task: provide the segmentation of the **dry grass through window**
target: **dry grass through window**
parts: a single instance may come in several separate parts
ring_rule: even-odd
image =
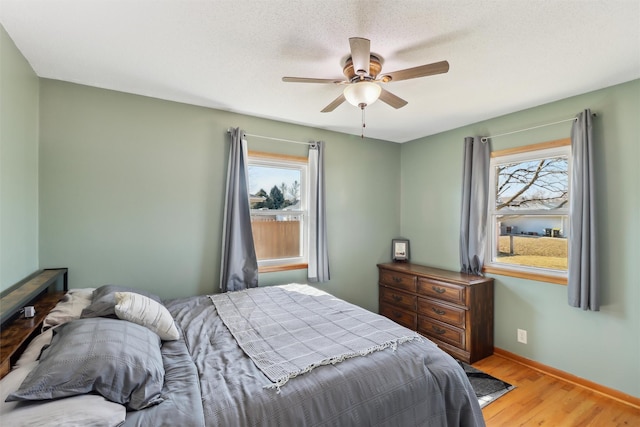
[[[529,266],[559,270],[567,270],[567,262],[568,244],[567,239],[563,238],[543,237],[509,236],[499,236],[499,252],[497,261],[501,263]],[[513,248],[511,248],[511,241],[513,241]]]

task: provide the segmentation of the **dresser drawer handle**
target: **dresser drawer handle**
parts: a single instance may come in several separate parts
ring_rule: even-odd
[[[399,318],[403,317],[402,316],[402,313],[397,311],[393,311],[393,313],[394,317]]]
[[[436,293],[441,294],[445,293],[446,291],[446,289],[445,288],[441,288],[436,286],[432,286],[432,288]]]
[[[395,283],[400,283],[402,282],[402,278],[400,277],[393,276],[392,279]]]
[[[445,310],[437,309],[436,307],[432,307],[432,311],[439,315],[443,315],[447,313],[446,312]]]
[[[394,294],[393,293],[392,298],[393,300],[397,302],[400,302],[402,300],[402,296],[401,296]]]
[[[446,333],[446,331],[447,330],[443,329],[436,327],[438,326],[432,325],[432,328],[435,333],[439,335],[442,335]]]

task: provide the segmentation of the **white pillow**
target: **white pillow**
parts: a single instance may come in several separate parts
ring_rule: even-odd
[[[156,333],[163,340],[177,340],[180,336],[173,318],[167,309],[161,304],[145,296],[136,293],[126,292],[116,292],[115,297],[116,301],[115,312],[118,318],[132,322],[145,327]]]
[[[104,397],[94,394],[88,394],[53,400],[46,400],[34,402],[4,402],[8,395],[17,389],[29,373],[37,366],[39,362],[30,362],[12,371],[0,381],[0,418],[2,425],[20,427],[53,426],[62,425],[76,427],[94,426],[99,427],[117,427],[125,421],[126,409],[123,405],[108,401]]]
[[[70,289],[48,314],[44,320],[42,330],[44,331],[50,328],[58,326],[72,320],[80,318],[82,310],[91,304],[94,288],[87,288],[83,289]]]

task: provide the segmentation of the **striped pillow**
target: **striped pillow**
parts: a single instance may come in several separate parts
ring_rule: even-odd
[[[115,312],[118,318],[132,322],[145,327],[156,333],[162,340],[177,340],[180,336],[172,316],[166,308],[161,304],[145,296],[136,293],[126,292],[116,292],[115,297],[116,301]]]

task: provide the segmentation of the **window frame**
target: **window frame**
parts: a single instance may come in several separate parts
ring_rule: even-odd
[[[504,263],[496,261],[497,240],[500,235],[497,216],[511,215],[536,216],[540,217],[547,216],[559,216],[566,217],[566,230],[565,234],[568,242],[569,236],[569,226],[571,219],[570,205],[571,193],[572,160],[571,155],[571,142],[570,138],[491,152],[489,184],[489,192],[487,212],[487,238],[485,256],[484,272],[552,283],[566,285],[569,270],[564,270]],[[525,210],[496,209],[496,167],[500,165],[556,157],[560,156],[567,157],[568,196],[569,202],[566,207],[550,210],[535,209]]]
[[[250,209],[251,216],[270,215],[299,215],[301,218],[300,242],[301,256],[262,260],[258,260],[258,268],[260,273],[294,270],[297,269],[306,269],[308,265],[309,219],[308,207],[309,185],[309,166],[307,157],[262,152],[249,150],[248,152],[247,165],[248,171],[251,166],[260,166],[300,170],[300,210],[260,210]],[[270,189],[263,189],[267,191]]]

